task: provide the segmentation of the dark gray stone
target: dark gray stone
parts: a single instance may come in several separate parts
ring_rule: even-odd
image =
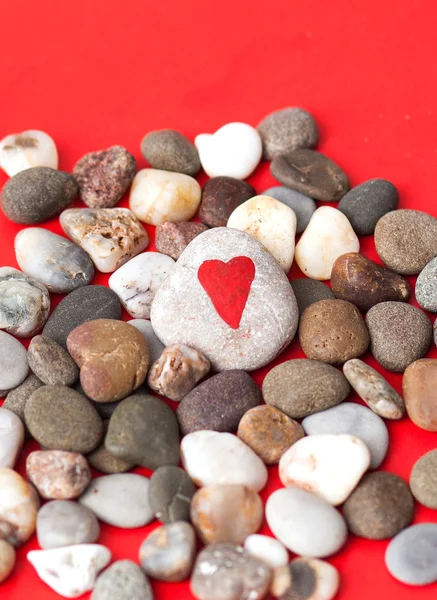
[[[311,198],[301,193],[283,186],[274,186],[262,192],[262,195],[267,195],[289,206],[295,213],[297,220],[296,234],[298,234],[304,231],[317,207],[315,201]]]
[[[193,482],[185,471],[176,466],[164,466],[158,468],[153,474],[150,480],[149,491],[149,503],[157,519],[164,523],[179,521],[190,521],[190,509],[191,499],[195,492],[196,488]]]
[[[28,349],[28,360],[30,368],[43,383],[49,385],[59,385],[70,386],[74,384],[79,376],[79,369],[71,357],[65,349],[50,338],[42,335],[38,335],[33,338]]]
[[[331,289],[325,284],[323,282],[307,278],[296,279],[290,282],[297,301],[300,315],[302,315],[306,308],[312,304],[321,300],[325,300],[334,299],[335,297]]]
[[[141,152],[144,157],[153,168],[181,173],[192,176],[196,175],[200,170],[201,166],[197,148],[185,136],[175,130],[165,129],[148,133],[143,139],[141,143]]]
[[[276,157],[287,152],[304,148],[311,148],[317,145],[319,135],[317,125],[311,114],[300,108],[294,107],[290,107],[273,112],[266,116],[260,123],[257,128],[263,142],[263,155],[265,160],[271,160]]]

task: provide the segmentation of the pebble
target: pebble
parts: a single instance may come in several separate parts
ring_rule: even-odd
[[[199,600],[240,600],[244,599],[257,600],[262,600],[268,592],[272,574],[269,566],[247,552],[240,546],[228,543],[207,545],[198,555],[191,578],[190,588],[193,595]]]
[[[333,266],[337,258],[343,254],[350,252],[359,252],[360,243],[348,220],[342,212],[330,206],[322,206],[314,212],[308,225],[296,246],[295,253],[295,260],[300,269],[307,277],[318,280],[330,280]]]
[[[206,357],[195,349],[181,344],[174,344],[164,349],[160,357],[150,368],[147,381],[150,388],[160,394],[175,401],[179,401],[191,391],[199,380],[206,376],[210,369],[210,363]]]
[[[437,312],[437,258],[433,258],[422,270],[417,278],[415,288],[415,293],[416,299],[420,307],[431,312]]]
[[[89,591],[93,588],[98,572],[108,565],[111,559],[111,552],[104,546],[96,544],[81,544],[79,545],[69,546],[44,550],[36,550],[28,552],[27,558],[35,569],[40,579],[60,595],[67,598],[76,598]]]
[[[268,196],[255,196],[237,207],[229,217],[227,227],[244,231],[256,239],[271,253],[283,270],[287,273],[291,266],[294,256],[296,228],[296,216],[293,210],[284,204]]]
[[[392,576],[400,582],[411,585],[425,585],[437,581],[437,560],[436,556],[437,540],[437,524],[433,523],[421,523],[409,527],[397,535],[390,543],[387,548],[385,555],[385,561],[387,568]]]
[[[0,538],[10,543],[15,547],[18,547],[25,543],[34,533],[37,513],[39,506],[39,500],[31,487],[18,473],[8,468],[0,468],[0,521],[1,525]]]
[[[93,543],[97,541],[100,535],[100,527],[97,518],[91,510],[84,506],[76,502],[68,500],[53,500],[45,504],[38,512],[36,526],[36,531],[39,545],[43,549],[48,549],[81,544]]]
[[[27,352],[23,345],[11,335],[0,330],[0,397],[4,396],[10,390],[14,389],[26,379],[29,369],[27,359]]]
[[[194,528],[187,522],[173,522],[159,527],[149,534],[140,546],[139,557],[141,567],[149,577],[162,581],[171,582],[178,582],[186,580],[191,572],[195,556],[196,542]]]
[[[403,378],[403,393],[407,413],[410,419],[420,428],[429,431],[437,431],[437,407],[436,400],[437,378],[437,359],[425,358],[411,363],[405,371]]]
[[[398,273],[405,275],[416,275],[425,267],[427,263],[437,255],[437,219],[426,213],[415,210],[402,209],[390,212],[383,216],[378,222],[375,229],[375,246],[379,257],[386,266]]]
[[[169,465],[160,467],[154,471],[150,480],[149,489],[149,503],[157,519],[164,523],[179,521],[190,521],[190,509],[191,499],[196,490],[195,485],[184,470],[176,466]]]
[[[113,146],[108,149],[89,153],[83,156],[76,164],[73,169],[73,174],[79,185],[81,198],[85,204],[91,208],[111,208],[117,205],[129,188],[136,174],[136,160],[123,146]]]
[[[411,471],[410,478],[410,485],[411,491],[416,500],[426,507],[433,509],[437,509],[437,450],[432,450],[419,458],[414,465]]]
[[[168,221],[188,221],[196,214],[201,198],[201,187],[195,179],[185,174],[148,168],[140,170],[136,175],[131,188],[129,204],[131,210],[139,220],[151,225],[159,225]]]
[[[407,281],[401,276],[396,273],[377,264],[358,253],[346,253],[336,259],[331,272],[331,288],[336,298],[348,301],[356,305],[360,311],[365,312],[378,303],[389,301],[396,301],[405,302],[409,300],[411,290]]]
[[[295,107],[291,107],[275,111],[267,115],[260,123],[257,128],[263,143],[263,156],[265,160],[271,160],[278,156],[297,150],[307,148],[312,148],[317,145],[319,137],[318,128],[316,122],[310,113],[303,109]]]
[[[8,578],[12,571],[15,565],[16,559],[16,555],[14,547],[3,539],[0,539],[0,584]]]
[[[84,250],[89,256],[98,270],[104,273],[111,273],[127,262],[146,248],[149,241],[148,234],[136,217],[129,209],[123,208],[95,209],[89,208],[85,209],[71,209],[63,211],[60,217],[60,223],[63,230],[69,238]]]
[[[151,306],[153,300],[159,287],[169,274],[174,266],[175,262],[172,258],[158,252],[142,253],[130,260],[109,277],[108,286],[118,295],[121,303],[129,314],[134,318],[149,319]]]
[[[261,405],[250,409],[243,415],[238,426],[237,436],[258,455],[266,465],[278,464],[280,458],[295,442],[304,436],[303,430],[300,424],[290,418],[275,407],[267,405]]]
[[[50,292],[61,293],[68,293],[80,287],[90,284],[94,276],[94,266],[87,253],[78,246],[67,239],[43,228],[32,227],[20,231],[15,238],[15,253],[17,262],[23,272],[32,277],[45,286]]]
[[[196,136],[195,142],[203,169],[209,177],[226,176],[238,179],[246,179],[257,167],[262,157],[262,140],[256,129],[246,123],[232,122],[223,126],[213,134],[201,134]]]
[[[212,369],[218,371],[230,369],[254,370],[272,361],[290,342],[294,336],[298,321],[298,310],[292,289],[284,272],[264,247],[248,234],[231,228],[216,228],[205,232],[194,239],[178,261],[169,276],[160,287],[152,305],[151,321],[156,334],[167,346],[178,342],[197,349],[209,359]]]
[[[432,326],[427,316],[419,309],[411,305],[399,302],[383,302],[371,308],[367,314],[366,321],[370,337],[370,350],[379,364],[388,370],[394,372],[403,372],[412,362],[423,357],[429,349],[432,339]]]
[[[15,223],[31,225],[46,221],[60,214],[75,198],[78,194],[79,188],[75,179],[68,173],[45,167],[35,167],[18,173],[11,178],[4,186],[1,193],[1,203],[3,211],[6,217]]]
[[[148,344],[150,356],[150,364],[152,365],[160,356],[165,347],[163,343],[159,339],[155,333],[152,325],[150,321],[145,319],[133,319],[126,322],[133,326],[141,332],[144,336]]]
[[[24,442],[25,433],[23,424],[20,418],[13,412],[4,407],[4,404],[0,409],[0,468],[8,468],[13,469],[15,465]]]
[[[131,560],[119,560],[114,563],[99,576],[94,586],[90,600],[153,600],[153,591],[147,578],[139,566]]]
[[[105,446],[104,440],[92,453],[87,456],[87,459],[90,465],[95,469],[106,474],[110,474],[123,473],[129,471],[134,467],[134,463],[116,457],[109,453]],[[106,435],[109,421],[103,421],[104,429],[104,438]],[[106,404],[100,404],[101,408]],[[95,404],[99,407],[99,402]]]
[[[82,454],[57,450],[47,450],[45,451],[34,451],[29,454],[26,461],[26,473],[29,480],[37,489],[41,497],[45,499],[73,499],[79,496],[87,487],[91,479],[91,473],[86,459]]]
[[[41,330],[49,317],[50,307],[50,298],[47,289],[36,280],[11,267],[0,267],[0,328],[17,337],[30,337]]]
[[[275,537],[286,547],[294,553],[310,557],[321,558],[332,555],[342,548],[347,539],[347,526],[342,516],[334,507],[315,495],[307,491],[295,487],[276,490],[269,497],[266,504],[266,515],[267,523]]]
[[[46,385],[36,390],[28,399],[25,409],[25,422],[33,438],[47,450],[62,450],[86,454],[95,449],[99,443],[103,432],[103,426],[99,415],[87,399],[77,392],[65,386],[58,386]]]
[[[141,142],[141,152],[143,156],[152,168],[168,171],[172,171],[189,175],[194,176],[200,171],[201,167],[199,156],[196,147],[183,135],[177,131],[169,129],[153,131],[145,135]]]
[[[288,555],[287,551],[281,542],[270,536],[257,534],[252,534],[245,539],[244,544],[245,551],[267,564],[273,569],[281,567],[288,563]]]
[[[291,208],[295,214],[297,219],[296,232],[298,234],[303,232],[306,228],[313,214],[317,208],[316,202],[311,198],[301,193],[284,186],[277,186],[266,189],[261,195],[271,197],[277,200]]]
[[[30,434],[25,423],[24,417],[25,407],[28,399],[34,391],[44,384],[32,373],[27,376],[27,378],[19,386],[9,392],[3,404],[2,408],[7,409],[15,413],[21,420],[25,428],[26,437],[30,437]]]
[[[179,464],[179,429],[175,413],[163,400],[147,394],[137,394],[129,397],[119,404],[109,421],[108,432],[105,439],[105,447],[113,456],[153,470],[161,466]]]
[[[190,242],[196,237],[208,229],[208,227],[202,223],[180,221],[182,222],[166,222],[156,227],[155,236],[155,245],[157,250],[161,253],[170,256],[174,261],[178,260],[182,253]]]
[[[392,419],[401,419],[405,412],[405,405],[403,399],[382,375],[359,359],[352,359],[345,363],[343,369],[343,373],[355,391],[371,410],[383,418]]]
[[[90,286],[79,288],[70,293],[58,304],[48,320],[43,330],[43,335],[49,337],[65,348],[67,338],[70,332],[83,323],[97,319],[120,319],[121,315],[121,308],[119,300],[116,294],[111,290],[104,286],[98,285],[90,285]]]
[[[312,304],[321,300],[334,299],[335,297],[330,287],[320,281],[307,278],[302,278],[290,281],[293,290],[295,295],[299,310],[299,314],[302,315],[306,308]]]
[[[379,467],[387,454],[389,439],[387,428],[383,420],[377,415],[369,409],[361,405],[350,402],[346,402],[329,409],[307,417],[302,421],[302,426],[306,434],[310,436],[324,434],[347,434],[356,437],[363,441],[369,450],[371,456],[370,469],[375,469]]]
[[[233,211],[244,202],[255,196],[256,192],[252,185],[244,181],[232,177],[222,176],[210,178],[203,186],[201,203],[199,209],[199,217],[202,223],[210,227],[225,227]]]
[[[291,586],[281,598],[281,600],[332,600],[336,595],[340,585],[339,571],[328,562],[313,558],[301,557],[291,561],[289,568],[291,582]]]
[[[241,484],[257,492],[261,490],[267,483],[268,472],[262,460],[246,445],[238,438],[230,433],[220,433],[212,431],[196,431],[185,436],[181,443],[181,457],[183,466],[194,483],[200,487],[211,485],[218,485]]]
[[[93,511],[99,520],[114,526],[122,528],[135,528],[144,526],[153,520],[154,515],[148,501],[149,478],[140,475],[128,473],[121,473],[102,476],[92,480],[87,489],[79,499],[80,503]]]
[[[123,398],[142,385],[146,377],[149,364],[149,354],[147,342],[142,334],[135,328],[122,321],[111,319],[97,319],[82,324],[71,332],[67,339],[67,348],[72,357],[80,368],[80,380],[82,388],[87,396],[98,402],[112,402]]]
[[[79,376],[79,370],[73,360],[65,349],[49,337],[42,335],[37,335],[32,340],[28,348],[28,359],[29,365],[34,374],[45,384],[71,386],[75,383]]]
[[[248,410],[260,404],[260,391],[254,380],[244,371],[236,369],[223,372],[213,376],[203,383],[199,385],[182,400],[176,412],[180,428],[183,435],[200,430],[207,430],[235,432],[242,417]]]
[[[29,130],[16,134],[9,134],[0,141],[0,166],[10,178],[24,170],[34,167],[49,167],[55,169],[58,167],[58,155],[56,146],[54,141],[47,133],[37,130]]]

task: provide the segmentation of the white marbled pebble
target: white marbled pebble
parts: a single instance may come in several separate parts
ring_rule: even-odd
[[[28,130],[18,134],[11,134],[7,136],[0,141],[0,167],[11,177],[24,170],[35,167],[50,167],[54,169],[58,169],[58,155],[56,146],[53,140],[49,135],[42,131],[36,130]]]
[[[281,542],[269,536],[258,534],[252,534],[246,538],[244,545],[244,549],[252,555],[266,563],[273,569],[286,565],[288,562],[288,555],[287,551]]]
[[[25,435],[24,426],[20,418],[13,412],[5,408],[0,408],[0,468],[14,468],[14,467],[23,444]]]
[[[132,319],[126,322],[133,326],[137,329],[143,334],[146,339],[148,343],[150,356],[150,364],[153,364],[160,356],[165,347],[165,346],[160,340],[157,336],[150,321],[145,319]]]

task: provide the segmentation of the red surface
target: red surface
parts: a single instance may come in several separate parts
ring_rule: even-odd
[[[211,132],[229,121],[240,120],[255,125],[269,111],[291,105],[302,106],[315,115],[321,130],[320,149],[345,168],[353,186],[372,177],[384,177],[395,183],[400,192],[401,206],[426,210],[437,216],[436,199],[437,121],[437,81],[435,74],[437,39],[435,32],[436,4],[434,0],[412,0],[352,2],[348,0],[289,0],[258,3],[247,0],[215,3],[192,0],[173,2],[82,0],[76,2],[0,0],[1,86],[0,136],[32,128],[44,129],[55,138],[60,154],[60,167],[68,171],[84,153],[117,144],[125,145],[137,157],[139,169],[145,166],[138,145],[145,132],[162,127],[177,128],[192,139],[197,133]],[[437,584],[418,589],[394,581],[385,569],[383,557],[387,542],[370,542],[351,537],[346,547],[331,560],[340,570],[342,582],[338,600],[435,599]],[[423,453],[437,446],[437,435],[420,430],[407,419],[390,424],[390,451],[382,467],[407,479],[413,464]],[[34,539],[18,552],[19,560],[13,576],[0,589],[0,597],[9,600],[53,600],[59,597],[39,580],[25,558],[27,550],[38,547]],[[101,542],[112,548],[114,559],[129,558],[136,560],[139,544],[155,525],[138,530],[125,531],[103,526]],[[21,228],[0,216],[1,264],[16,266],[12,240]],[[187,584],[153,584],[158,600],[191,599]],[[265,164],[249,179],[259,193],[275,183]],[[414,522],[437,521],[437,513],[417,505]],[[269,484],[262,493],[263,500],[278,486],[277,471],[271,467]],[[279,361],[303,355],[296,341],[281,356]],[[362,252],[375,259],[373,238],[362,239]],[[400,391],[402,376],[387,374],[389,381]],[[269,367],[254,375],[259,384]],[[56,219],[48,224],[48,228],[60,232]],[[98,275],[95,282],[107,282],[107,276]],[[302,276],[294,266],[291,276]],[[367,356],[365,360],[375,367],[375,361]],[[0,185],[7,180],[2,173]]]

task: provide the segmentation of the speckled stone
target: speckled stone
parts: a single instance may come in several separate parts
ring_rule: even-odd
[[[149,503],[157,519],[162,522],[190,521],[190,507],[191,499],[195,492],[196,488],[193,482],[184,470],[172,465],[160,467],[155,470],[150,480],[149,491]]]
[[[178,260],[180,256],[190,242],[196,237],[208,229],[208,227],[202,223],[180,221],[182,222],[166,222],[156,227],[155,236],[155,241],[156,249],[161,253],[169,256],[175,260]]]
[[[291,586],[281,598],[281,600],[330,600],[334,598],[340,585],[340,578],[338,570],[328,562],[317,559],[302,557],[291,561],[288,568],[290,573]]]
[[[419,428],[429,431],[437,431],[437,409],[436,400],[437,378],[437,359],[426,358],[412,362],[405,371],[403,379],[403,392],[406,409],[409,417]]]
[[[153,131],[145,135],[141,142],[141,152],[143,156],[152,168],[168,171],[172,171],[189,175],[194,176],[200,171],[201,167],[199,156],[196,147],[183,135],[177,131],[168,129]]]
[[[294,211],[297,219],[296,233],[298,234],[304,231],[317,207],[315,201],[311,198],[301,193],[284,186],[277,186],[266,189],[261,195],[269,196],[285,204]]]
[[[134,468],[134,463],[118,458],[109,453],[105,446],[104,441],[91,453],[86,457],[90,465],[95,469],[105,474],[110,474],[123,473],[129,471]],[[104,436],[106,436],[109,420],[103,422],[104,428]],[[105,406],[104,404],[94,403],[98,406]]]
[[[301,317],[306,308],[312,304],[321,300],[335,299],[335,297],[330,287],[320,281],[307,278],[302,278],[289,281],[292,287],[298,304],[299,312]]]
[[[29,370],[27,358],[27,352],[23,345],[11,335],[0,330],[0,397],[4,396],[10,390],[14,389],[26,379]]]
[[[30,482],[34,484],[42,498],[47,499],[73,499],[77,497],[85,490],[91,479],[91,473],[87,461],[83,455],[76,453],[57,450],[48,450],[44,451],[34,451],[29,454],[26,461],[26,473]]]
[[[15,565],[16,559],[16,555],[14,547],[6,541],[0,538],[0,584],[8,578],[12,571]]]
[[[421,523],[409,527],[397,535],[390,543],[387,548],[385,555],[385,561],[387,568],[392,576],[403,583],[411,585],[425,585],[437,581],[437,524],[433,523]]]
[[[1,526],[0,537],[14,546],[18,547],[25,543],[34,534],[37,511],[39,507],[39,499],[33,487],[28,484],[20,475],[11,469],[7,468],[0,468],[0,520]]]
[[[149,347],[150,359],[150,365],[152,365],[160,356],[165,347],[163,343],[159,339],[155,333],[152,325],[150,321],[145,319],[132,319],[126,322],[137,328],[145,337]]]
[[[79,369],[65,349],[49,337],[41,335],[33,337],[28,348],[28,360],[30,368],[35,374],[44,384],[72,386],[79,377]]]
[[[415,288],[415,293],[416,299],[420,307],[431,312],[437,312],[437,258],[434,258],[424,267],[417,278]]]
[[[38,512],[37,516],[36,529],[38,543],[42,549],[46,549],[74,545],[78,544],[93,543],[98,540],[100,533],[100,527],[97,519],[93,512],[85,506],[73,501],[65,500],[55,500],[45,503]]]
[[[27,376],[27,378],[19,386],[9,392],[3,404],[3,408],[7,409],[13,412],[18,416],[19,416],[25,426],[26,437],[31,436],[25,424],[24,417],[25,407],[28,399],[34,391],[44,384],[32,373]]]
[[[267,115],[260,123],[257,128],[263,143],[263,156],[265,160],[271,160],[276,157],[291,151],[307,148],[312,148],[317,145],[319,134],[317,125],[315,120],[310,113],[303,109],[295,107],[290,107],[275,111]]]
[[[153,600],[153,591],[147,578],[139,566],[131,560],[120,560],[115,562],[98,577],[91,595],[91,600]]]
[[[199,215],[201,222],[210,227],[225,227],[230,216],[235,209],[242,203],[256,195],[255,189],[247,182],[227,176],[218,176],[208,180],[203,187]]]
[[[410,485],[411,491],[416,500],[426,507],[433,509],[437,509],[437,450],[432,450],[419,458],[414,465],[411,471],[410,478]]]

